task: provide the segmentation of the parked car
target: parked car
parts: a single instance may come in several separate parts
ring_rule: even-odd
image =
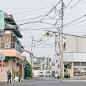
[[[50,77],[51,76],[51,72],[50,71],[46,71],[45,76],[45,77],[49,76]]]
[[[41,72],[39,72],[39,76],[44,76],[44,74],[41,70]]]
[[[59,78],[59,74],[57,70],[55,73],[55,78]]]

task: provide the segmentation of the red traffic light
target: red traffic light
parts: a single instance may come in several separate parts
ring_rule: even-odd
[[[49,33],[46,33],[46,35],[49,35]]]

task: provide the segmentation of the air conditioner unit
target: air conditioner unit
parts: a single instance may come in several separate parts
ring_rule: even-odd
[[[5,43],[5,48],[10,48],[10,44],[9,43]]]

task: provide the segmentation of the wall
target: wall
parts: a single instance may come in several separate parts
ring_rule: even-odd
[[[86,53],[63,53],[63,62],[86,62]]]
[[[34,76],[33,77],[40,75],[39,74],[40,71],[41,73],[41,70],[33,70]],[[43,74],[47,71],[49,70],[43,70],[42,69]],[[48,71],[50,71],[51,74],[51,70]]]
[[[6,81],[7,79],[7,75],[8,67],[3,67],[3,81]],[[1,81],[1,66],[0,68],[0,83]]]
[[[72,36],[68,36],[67,34],[66,39],[66,52],[86,52],[86,38],[76,37]]]

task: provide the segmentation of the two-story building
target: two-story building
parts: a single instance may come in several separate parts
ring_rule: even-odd
[[[5,66],[3,68],[3,80],[7,80],[7,70],[10,69],[12,76],[12,80],[14,77],[14,72],[17,71],[19,72],[22,77],[22,65],[19,64],[19,61],[23,59],[22,52],[22,48],[21,50],[22,45],[20,41],[19,42],[18,38],[22,38],[22,34],[20,33],[19,28],[14,19],[13,16],[6,13],[4,13],[4,30],[1,30],[0,28],[0,55],[1,53],[5,55],[5,61],[4,59]],[[1,66],[0,68],[0,73],[1,71]],[[1,77],[1,72],[0,75]],[[2,12],[1,10],[0,12]]]
[[[68,73],[68,76],[71,78],[86,78],[86,37],[84,36],[79,37],[73,36],[68,36],[67,34],[66,38],[65,51],[63,54],[63,68],[66,68]]]

